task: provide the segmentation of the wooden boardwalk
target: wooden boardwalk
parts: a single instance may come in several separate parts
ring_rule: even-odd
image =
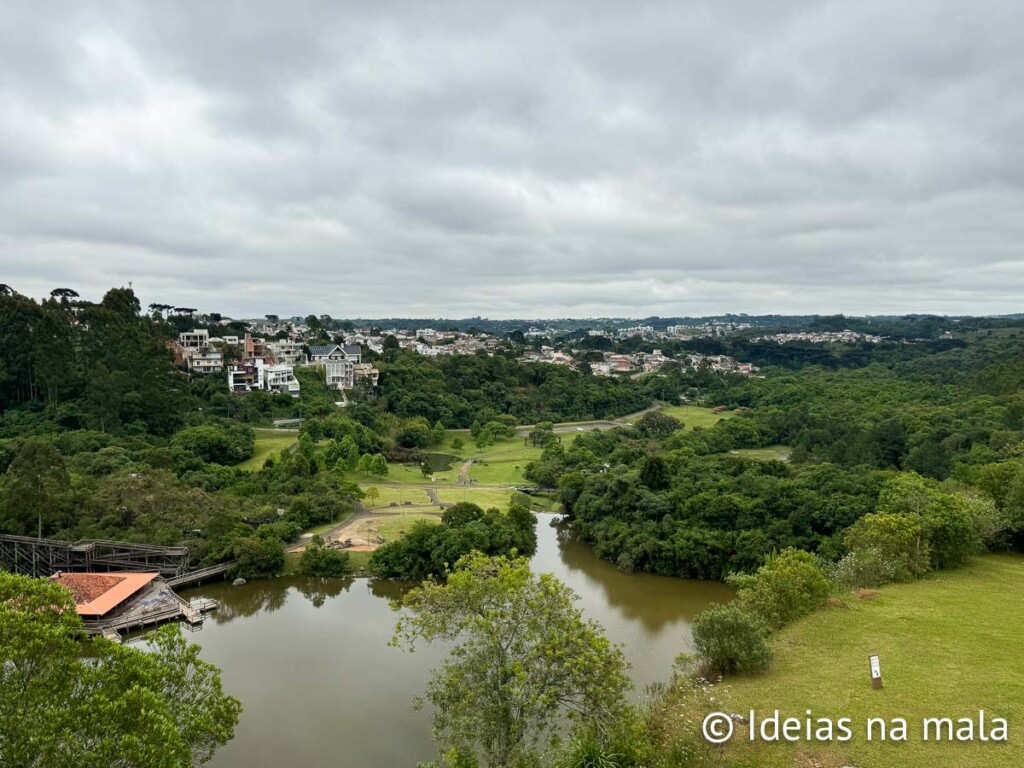
[[[178,587],[187,585],[196,584],[216,576],[224,574],[237,565],[237,561],[229,561],[174,577],[167,580],[168,584],[173,587]]]
[[[215,609],[217,605],[216,601],[209,598],[189,602],[177,595],[166,581],[159,579],[152,583],[151,587],[134,599],[125,607],[108,616],[83,622],[86,632],[91,635],[101,635],[119,643],[121,635],[136,630],[172,621],[183,621],[190,630],[200,629],[204,620],[204,614]]]

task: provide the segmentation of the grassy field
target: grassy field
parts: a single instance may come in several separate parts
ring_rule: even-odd
[[[379,495],[372,505],[369,498],[363,498],[363,506],[369,509],[389,508],[392,503],[403,506],[406,501],[415,504],[430,504],[430,499],[425,490],[417,488],[391,487],[371,484],[362,485],[364,493],[369,487],[377,487]]]
[[[884,587],[870,600],[847,599],[849,608],[826,608],[780,631],[772,642],[777,654],[771,670],[763,676],[730,681],[729,711],[769,713],[778,708],[787,716],[803,717],[808,708],[815,717],[852,718],[853,740],[844,745],[748,743],[745,726],[740,726],[724,756],[758,768],[866,766],[873,768],[1013,768],[1024,764],[1024,600],[1024,556],[989,555],[957,571],[939,574],[917,583]],[[1009,743],[938,743],[921,739],[924,717],[976,718],[982,708],[990,718],[1003,717],[1009,724]],[[908,724],[906,742],[866,741],[865,727],[868,717],[905,718]],[[884,689],[876,692],[870,686],[868,656],[879,653]]]
[[[686,430],[696,427],[711,427],[719,421],[732,416],[732,412],[713,413],[711,408],[689,405],[678,405],[676,406],[665,406],[661,409],[661,413],[671,416],[682,421]]]
[[[262,468],[265,460],[269,455],[290,448],[297,443],[297,433],[281,433],[274,430],[266,430],[256,429],[254,456],[237,466],[241,469],[247,471],[257,471]]]
[[[432,476],[436,479],[435,485],[452,485],[458,477],[459,464],[454,464],[451,470],[443,472],[435,472],[430,476],[424,477],[418,465],[389,463],[387,475],[381,478],[353,471],[346,473],[345,479],[365,486],[383,484],[430,485]]]
[[[458,488],[439,489],[438,496],[442,501],[448,503],[471,502],[476,504],[485,509],[495,507],[504,512],[508,510],[511,495],[513,491],[509,490],[481,489],[470,487],[456,487]]]
[[[747,457],[768,460],[772,459],[782,461],[788,461],[793,448],[783,445],[774,445],[763,448],[745,449],[730,450],[730,453]]]
[[[522,473],[527,463],[539,458],[542,452],[541,448],[528,445],[524,446],[521,439],[506,443],[500,443],[472,455],[479,460],[470,467],[469,478],[482,485],[503,485],[507,486],[528,484]],[[568,445],[568,441],[563,437],[563,443]]]
[[[395,541],[418,520],[426,520],[433,523],[440,523],[440,510],[436,513],[426,513],[421,511],[397,512],[381,512],[380,517],[355,524],[356,535],[351,538],[358,543],[357,538],[361,540],[365,535],[382,537],[385,542]]]

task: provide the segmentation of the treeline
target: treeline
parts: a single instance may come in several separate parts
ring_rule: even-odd
[[[111,289],[98,304],[81,301],[73,291],[59,288],[52,297],[40,303],[6,289],[0,292],[0,409],[3,413],[2,434],[17,434],[40,429],[81,429],[167,436],[183,424],[187,378],[176,369],[171,352],[166,348],[167,330],[154,320],[141,315],[139,302],[130,289]]]
[[[376,364],[381,371],[377,407],[401,417],[419,416],[451,428],[469,428],[474,421],[485,423],[507,414],[518,423],[527,424],[545,421],[570,421],[613,418],[641,410],[651,404],[652,392],[647,383],[627,379],[587,376],[563,366],[544,364],[524,364],[504,356],[471,355],[430,359],[410,353],[401,353],[391,362],[381,361]]]
[[[433,578],[443,578],[461,558],[475,552],[490,556],[531,556],[535,552],[537,544],[534,516],[527,506],[513,504],[506,515],[495,509],[484,510],[471,502],[461,502],[445,510],[440,525],[421,520],[412,524],[409,531],[401,538],[383,545],[374,552],[370,560],[370,573],[380,578],[420,581]]]
[[[998,531],[986,540],[995,546],[1020,548],[1024,543],[1024,396],[1013,386],[1021,364],[1011,343],[1004,342],[1004,362],[993,364],[993,377],[980,368],[954,384],[927,383],[907,372],[876,365],[857,370],[826,371],[815,368],[734,383],[721,399],[752,409],[719,422],[714,428],[685,431],[661,414],[648,414],[630,428],[584,434],[572,446],[552,445],[525,472],[536,484],[554,485],[579,534],[594,546],[596,552],[625,570],[640,569],[671,575],[721,579],[731,571],[752,572],[770,552],[794,547],[837,561],[848,551],[847,530],[878,507],[880,490],[894,478],[913,473],[951,493],[974,494],[992,504]],[[764,460],[730,452],[778,444],[791,446],[790,461]]]

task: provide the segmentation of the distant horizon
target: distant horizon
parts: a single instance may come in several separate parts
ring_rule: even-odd
[[[304,318],[312,314],[319,316],[328,315],[336,320],[356,322],[403,321],[458,322],[463,323],[471,321],[540,323],[572,321],[577,322],[668,320],[708,320],[724,318],[788,318],[817,317],[821,318],[841,316],[853,319],[869,319],[931,316],[952,320],[967,318],[1010,319],[1024,316],[1024,310],[1006,312],[966,313],[947,313],[907,311],[858,313],[835,311],[752,312],[748,311],[730,311],[701,314],[601,315],[574,315],[544,316],[510,315],[504,316],[477,314],[449,316],[421,314],[359,315],[345,315],[330,311],[316,311],[308,310],[296,312],[271,311],[246,314],[233,314],[218,308],[196,307],[196,314],[203,315],[217,313],[230,320],[264,320],[267,314],[277,315],[280,319]],[[160,303],[192,308],[196,301],[171,302],[158,300],[146,301],[135,287],[131,286],[139,301],[143,312],[149,314],[149,304]],[[111,287],[92,296],[80,295],[83,300],[98,303],[106,292],[115,287],[130,287],[123,285]],[[20,291],[16,285],[10,285],[12,289],[37,301],[49,298],[49,290],[39,296]],[[50,289],[63,288],[77,289],[69,285],[60,285]]]

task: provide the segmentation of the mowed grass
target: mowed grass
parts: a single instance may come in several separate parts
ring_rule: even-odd
[[[687,431],[697,427],[709,428],[725,418],[730,418],[734,414],[728,411],[713,413],[711,408],[689,405],[678,405],[674,406],[663,406],[659,412],[673,417],[683,422],[684,426]]]
[[[528,444],[524,445],[522,439],[518,438],[512,441],[500,443],[471,454],[476,459],[469,471],[469,478],[482,485],[494,485],[509,486],[529,484],[523,475],[523,471],[529,462],[540,458],[543,449]],[[563,436],[563,444],[568,445],[569,441]]]
[[[256,429],[254,454],[251,458],[237,465],[239,469],[246,471],[258,471],[262,468],[267,457],[274,453],[289,449],[296,444],[298,435],[294,433],[281,433],[274,430],[266,430]]]
[[[776,655],[772,668],[763,676],[732,680],[729,711],[746,714],[751,709],[768,715],[775,709],[800,718],[810,709],[815,717],[852,717],[854,738],[849,744],[750,745],[743,725],[724,753],[742,764],[770,768],[817,765],[827,768],[850,765],[884,768],[1015,768],[1024,764],[1024,606],[1024,556],[987,555],[956,571],[938,574],[920,582],[885,587],[871,600],[848,599],[849,609],[825,608],[782,630],[772,639]],[[1005,717],[1009,726],[1008,744],[922,741],[922,721],[926,717],[976,718],[980,709],[988,718]],[[905,718],[908,724],[907,741],[899,743],[867,742],[864,728],[869,717]],[[879,653],[884,690],[872,691],[869,676],[869,657]]]
[[[510,490],[482,489],[469,486],[465,488],[461,487],[442,489],[438,489],[438,497],[445,503],[471,502],[476,504],[485,510],[494,507],[504,512],[509,508],[511,495],[514,491]]]
[[[356,543],[360,543],[366,535],[371,539],[376,536],[383,538],[385,543],[396,540],[409,530],[414,523],[421,520],[436,524],[441,520],[440,510],[436,513],[426,513],[419,511],[384,513],[378,518],[355,524],[355,534],[352,538]]]
[[[418,505],[431,503],[429,496],[425,490],[418,488],[410,488],[399,486],[381,486],[370,483],[362,486],[364,493],[371,487],[377,488],[378,496],[376,500],[371,500],[368,495],[362,500],[363,506],[369,509],[390,508],[391,504],[403,505],[407,502]]]
[[[380,484],[431,485],[431,477],[435,478],[434,485],[450,485],[454,483],[458,476],[459,463],[453,464],[452,469],[442,472],[435,472],[425,477],[422,473],[419,465],[413,464],[388,463],[388,475],[379,477],[354,471],[347,472],[344,479],[366,486]]]

